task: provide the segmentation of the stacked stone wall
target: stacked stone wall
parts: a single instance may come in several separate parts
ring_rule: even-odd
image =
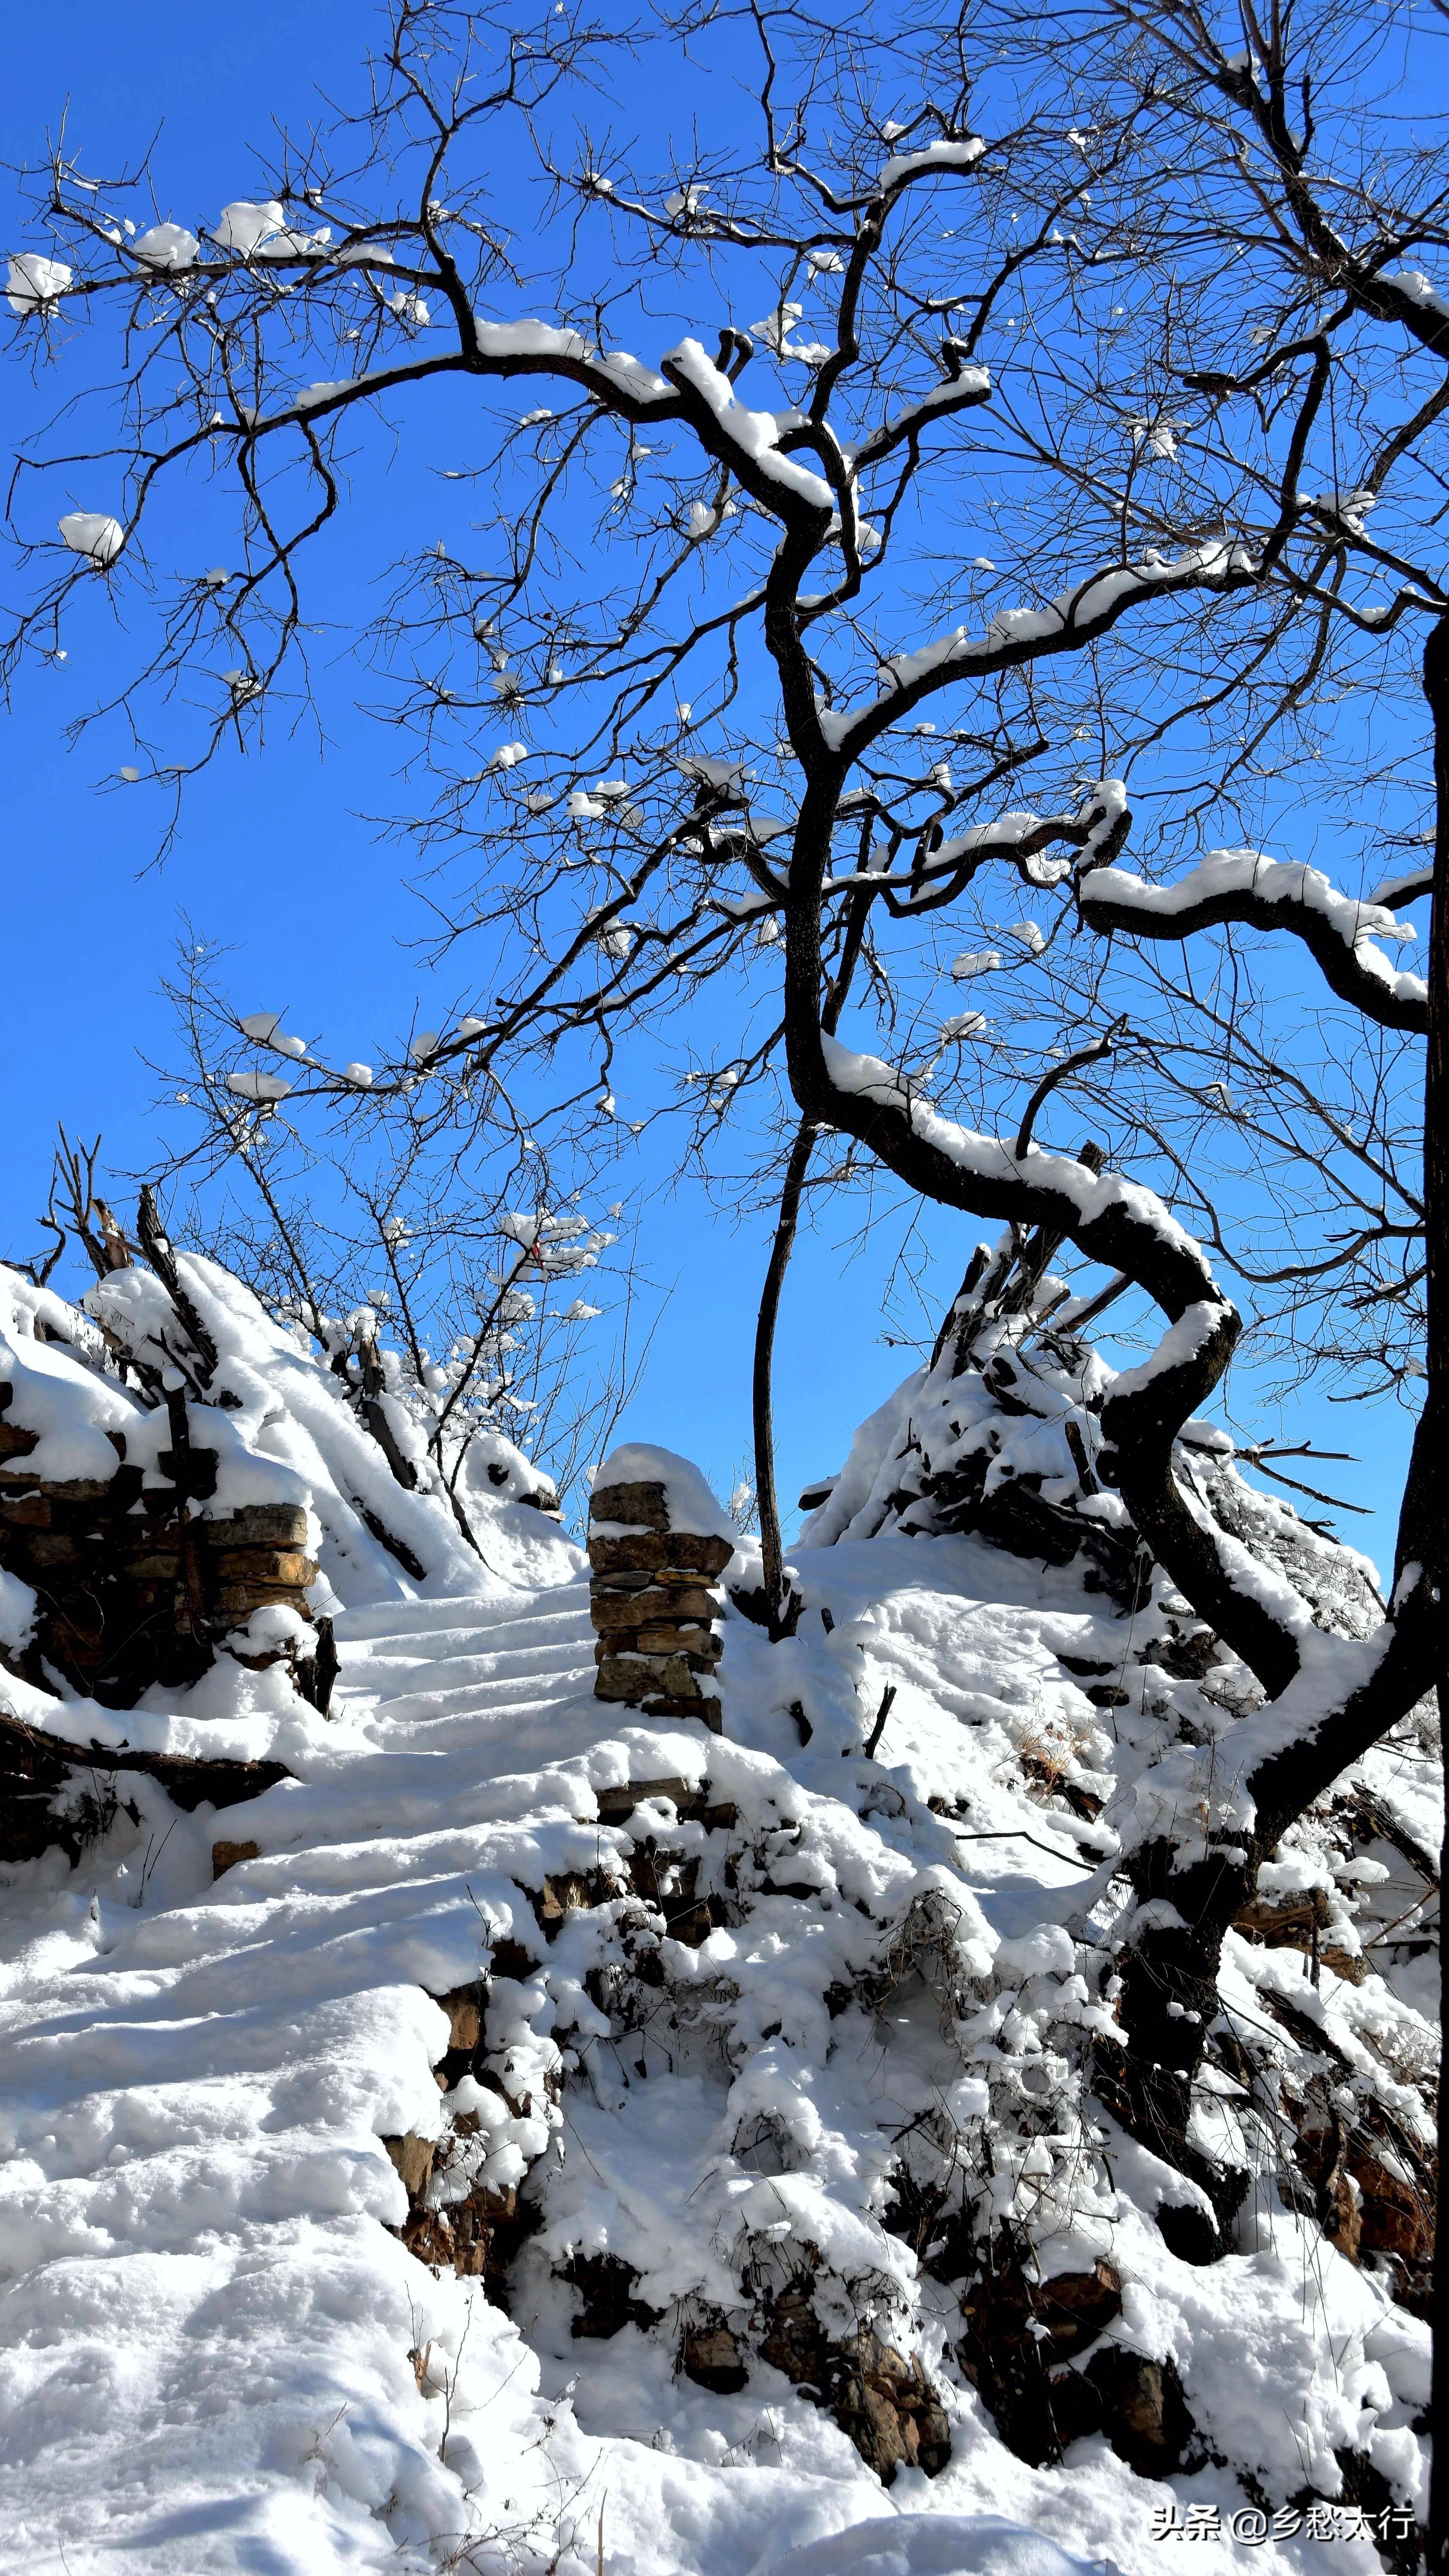
[[[126,1463],[124,1433],[108,1433],[119,1459],[112,1478],[50,1482],[28,1473],[24,1461],[39,1446],[36,1432],[8,1423],[0,1412],[0,1566],[35,1590],[37,1628],[20,1661],[29,1678],[45,1687],[47,1666],[75,1689],[115,1709],[132,1706],[151,1684],[185,1688],[210,1667],[218,1644],[247,1627],[257,1611],[281,1606],[305,1624],[298,1640],[237,1651],[241,1660],[258,1668],[286,1656],[302,1688],[322,1707],[330,1681],[330,1635],[313,1624],[306,1597],[319,1569],[306,1550],[308,1522],[304,1507],[289,1503],[250,1505],[218,1517],[202,1516],[193,1506],[216,1488],[216,1455],[199,1445],[162,1453],[161,1466],[177,1478],[171,1485],[143,1487],[142,1468]],[[11,1393],[0,1383],[0,1403]]]
[[[664,1715],[699,1718],[712,1732],[720,1732],[720,1703],[715,1678],[722,1650],[723,1597],[716,1584],[734,1552],[730,1540],[719,1535],[672,1529],[666,1488],[661,1482],[641,1481],[597,1486],[591,1498],[589,1539],[591,1616],[596,1634],[596,1697]]]

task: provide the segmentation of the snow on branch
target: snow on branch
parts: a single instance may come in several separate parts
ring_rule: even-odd
[[[1431,863],[1397,876],[1385,879],[1376,887],[1368,900],[1373,906],[1383,906],[1392,910],[1432,892],[1434,883],[1434,867]]]
[[[1073,1157],[1050,1154],[1032,1143],[1020,1158],[1004,1139],[979,1134],[943,1116],[913,1082],[879,1058],[857,1053],[821,1032],[821,1062],[832,1094],[830,1114],[856,1133],[870,1121],[855,1104],[886,1110],[906,1121],[912,1134],[959,1177],[947,1200],[982,1216],[1017,1217],[1033,1224],[1055,1224],[1079,1239],[1120,1210],[1134,1230],[1150,1238],[1161,1267],[1162,1303],[1173,1319],[1208,1296],[1222,1306],[1206,1256],[1153,1192],[1112,1173],[1099,1174]]]
[[[414,356],[340,380],[299,388],[291,402],[266,415],[238,406],[242,426],[252,438],[293,423],[302,414],[313,417],[340,410],[410,382],[450,373],[497,376],[561,375],[579,384],[608,408],[636,423],[679,417],[683,406],[667,381],[627,352],[598,353],[580,333],[531,320],[507,323],[474,320],[472,347],[433,357]]]
[[[897,920],[958,898],[986,862],[999,858],[1015,866],[1023,882],[1044,890],[1060,883],[1076,862],[1044,855],[1054,841],[1064,841],[1084,851],[1083,865],[1092,866],[1096,852],[1110,858],[1125,836],[1130,821],[1122,781],[1093,782],[1079,814],[1042,817],[1029,810],[1013,810],[937,843],[925,859],[918,854],[908,871],[869,867],[822,880],[821,900],[844,894],[883,899]]]
[[[1395,968],[1375,941],[1413,938],[1383,901],[1352,898],[1340,893],[1323,873],[1300,863],[1278,863],[1251,849],[1215,852],[1171,886],[1156,886],[1118,866],[1101,867],[1083,876],[1077,889],[1083,918],[1098,930],[1116,930],[1147,938],[1183,940],[1202,928],[1234,922],[1266,931],[1288,930],[1305,942],[1335,993],[1382,1025],[1417,1032],[1428,1029],[1427,987],[1421,977]]]
[[[871,466],[918,433],[932,420],[987,403],[993,387],[989,369],[983,366],[962,367],[957,375],[929,389],[888,422],[856,444],[842,450],[853,472]]]
[[[1181,1745],[1141,1775],[1108,1812],[1126,1852],[1165,1836],[1174,1842],[1174,1870],[1189,1870],[1212,1849],[1252,1837],[1269,1850],[1304,1804],[1327,1789],[1401,1711],[1433,1686],[1440,1643],[1427,1586],[1416,1570],[1389,1618],[1363,1639],[1324,1633],[1299,1602],[1298,1669],[1281,1692],[1207,1745]],[[1240,1548],[1239,1580],[1280,1591],[1286,1588],[1259,1560]],[[1188,1818],[1197,1818],[1197,1832],[1183,1830]]]
[[[982,158],[987,147],[981,137],[939,139],[916,151],[893,156],[881,167],[878,184],[883,193],[891,191],[911,180],[944,171],[972,169]]]
[[[751,411],[738,401],[732,384],[697,340],[687,337],[662,358],[663,372],[676,387],[695,398],[688,406],[690,418],[704,444],[736,473],[743,486],[778,509],[786,497],[830,516],[836,507],[830,485],[821,475],[781,453],[782,423],[772,411]],[[786,421],[797,425],[799,415],[789,414]]]
[[[1215,1281],[1207,1257],[1153,1191],[1112,1172],[1031,1145],[1020,1155],[1004,1139],[977,1134],[944,1117],[910,1080],[879,1059],[850,1050],[803,1016],[790,1029],[791,1083],[806,1115],[858,1137],[894,1174],[936,1202],[1071,1239],[1088,1258],[1129,1277],[1145,1290],[1166,1318],[1168,1328],[1151,1359],[1119,1380],[1103,1407],[1100,1480],[1117,1486],[1138,1529],[1187,1596],[1273,1693],[1285,1688],[1298,1668],[1300,1621],[1294,1599],[1256,1581],[1245,1584],[1240,1556],[1213,1522],[1193,1509],[1173,1474],[1173,1442],[1183,1423],[1199,1411],[1227,1366],[1241,1328],[1238,1313]]]
[[[599,353],[579,332],[530,320],[505,323],[475,320],[474,329],[477,354],[487,371],[508,374],[558,371],[574,377],[611,405],[638,419],[678,416],[679,404],[666,380],[627,352]]]
[[[1059,652],[1077,650],[1108,631],[1128,609],[1187,589],[1243,586],[1257,578],[1251,551],[1239,543],[1212,540],[1166,560],[1150,550],[1137,565],[1114,567],[1089,576],[1042,608],[999,611],[983,635],[972,636],[964,625],[917,651],[885,657],[880,668],[885,685],[873,702],[818,713],[819,728],[831,751],[852,759],[884,730],[935,690],[955,679],[992,673]]]

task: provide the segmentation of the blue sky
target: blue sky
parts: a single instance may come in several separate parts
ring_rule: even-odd
[[[37,1239],[29,1213],[43,1204],[55,1123],[104,1136],[115,1173],[144,1168],[156,1151],[154,1063],[168,1056],[169,1014],[158,990],[182,922],[235,953],[231,979],[242,1009],[306,1007],[307,1024],[337,1056],[368,1054],[406,1017],[418,980],[404,944],[421,926],[398,882],[398,857],[364,817],[387,807],[388,742],[347,707],[345,687],[325,688],[332,739],[274,728],[266,755],[213,770],[192,792],[179,842],[162,870],[150,868],[155,809],[115,784],[115,760],[95,737],[68,753],[61,728],[118,667],[97,604],[64,664],[25,674],[4,725],[10,864],[6,905],[9,1072],[0,1137],[4,1247],[23,1254]],[[255,188],[254,144],[265,150],[272,122],[301,121],[314,108],[313,79],[344,87],[363,45],[371,12],[322,0],[304,14],[278,0],[179,21],[167,45],[138,44],[135,21],[92,0],[75,0],[60,35],[35,12],[7,30],[2,159],[36,159],[62,116],[87,169],[116,175],[157,138],[158,212],[188,222]],[[651,1192],[642,1250],[649,1275],[669,1287],[628,1429],[693,1454],[722,1482],[748,1453],[750,1335],[766,1240],[761,1222],[713,1211],[692,1185],[670,1191],[657,1157],[638,1176]],[[777,1405],[782,1497],[841,1460],[851,1430],[911,1365],[911,1353],[888,1346],[881,1291],[901,1231],[884,1226],[865,1252],[846,1258],[828,1236],[801,1244],[782,1316]],[[1371,1508],[1352,1534],[1386,1562],[1405,1447],[1404,1418],[1390,1408],[1338,1410],[1320,1393],[1285,1420],[1265,1411],[1257,1427],[1360,1453],[1356,1468],[1324,1470],[1324,1481]],[[435,507],[442,424],[388,486],[401,531]],[[938,1296],[953,1288],[978,1228],[944,1211],[927,1212],[929,1274]],[[8,446],[35,398],[10,370],[0,381]],[[110,506],[108,497],[76,489],[56,494],[56,506]],[[15,202],[3,248],[23,246]]]

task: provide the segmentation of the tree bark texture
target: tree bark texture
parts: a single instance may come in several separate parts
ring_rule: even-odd
[[[803,1185],[814,1141],[814,1127],[803,1121],[793,1141],[782,1188],[777,1225],[762,1291],[755,1338],[753,1374],[753,1429],[756,1491],[761,1533],[763,1586],[772,1637],[779,1631],[786,1612],[786,1587],[775,1472],[772,1401],[774,1342],[782,1289],[795,1238]]]

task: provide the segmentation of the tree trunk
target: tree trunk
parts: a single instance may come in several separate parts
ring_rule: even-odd
[[[1428,1581],[1442,1593],[1449,1580],[1449,1491],[1446,1487],[1445,1453],[1449,1435],[1449,616],[1441,616],[1429,633],[1423,660],[1423,684],[1434,730],[1435,848],[1429,947],[1429,1023],[1426,1072],[1424,1187],[1426,1234],[1426,1400],[1415,1440],[1401,1523],[1396,1578],[1404,1562],[1417,1557]],[[1441,2426],[1449,2409],[1449,2372],[1445,2358],[1449,2287],[1441,2251],[1443,2153],[1437,2163],[1434,2275],[1431,2309],[1433,2352],[1432,2412]],[[1449,2447],[1442,2438],[1434,2444],[1426,2563],[1431,2576],[1449,2576]],[[1442,1729],[1449,1716],[1449,1680],[1441,1673],[1437,1689]],[[1443,1955],[1441,1938],[1441,2028],[1444,2008]]]
[[[1229,2230],[1246,2188],[1247,2176],[1218,2168],[1189,2142],[1191,2098],[1208,2031],[1217,2015],[1219,1962],[1225,1931],[1255,1887],[1260,1853],[1249,1848],[1241,1859],[1216,1851],[1188,1869],[1173,1869],[1177,1846],[1164,1838],[1132,1856],[1132,1877],[1140,1906],[1153,1908],[1153,1918],[1136,1932],[1121,1963],[1123,1983],[1119,2009],[1125,2044],[1105,2044],[1097,2054],[1098,2090],[1104,2103],[1129,2134],[1203,2189],[1212,2205],[1213,2218],[1199,2208],[1177,2207],[1159,2212],[1159,2227],[1175,2253],[1188,2261],[1208,2263],[1229,2249]]]
[[[814,1141],[814,1125],[802,1121],[792,1145],[781,1194],[777,1227],[761,1295],[754,1349],[753,1386],[753,1427],[756,1494],[760,1518],[763,1586],[770,1635],[774,1640],[789,1632],[789,1615],[774,1465],[772,1405],[773,1350],[781,1293],[795,1238],[803,1185]]]
[[[1443,1599],[1449,1580],[1449,1493],[1442,1467],[1449,1438],[1449,616],[1432,629],[1424,655],[1424,687],[1433,720],[1436,815],[1435,870],[1430,937],[1424,1184],[1427,1282],[1426,1391],[1399,1523],[1394,1585],[1410,1567],[1422,1567],[1420,1594],[1401,1609],[1399,1635],[1381,1674],[1303,1744],[1287,1746],[1261,1766],[1251,1783],[1260,1830],[1244,1840],[1242,1863],[1213,1852],[1192,1868],[1173,1870],[1174,1847],[1167,1840],[1136,1855],[1132,1871],[1140,1905],[1155,1907],[1124,1959],[1121,2010],[1126,2048],[1104,2053],[1100,2077],[1104,2099],[1131,2133],[1208,2190],[1223,2230],[1236,2207],[1231,2189],[1192,2148],[1187,2137],[1192,2082],[1216,2005],[1217,1968],[1224,1934],[1285,1826],[1425,1688],[1437,1680],[1441,1717],[1449,1715],[1449,1684],[1442,1671]],[[1433,2576],[1449,2576],[1449,2467],[1438,2445],[1431,2485],[1428,2564]],[[1449,2406],[1445,2358],[1446,2274],[1437,2254],[1437,2223],[1432,2325],[1436,2420]],[[1212,2229],[1170,2222],[1169,2234],[1185,2236],[1177,2250],[1206,2261],[1216,2250]]]

